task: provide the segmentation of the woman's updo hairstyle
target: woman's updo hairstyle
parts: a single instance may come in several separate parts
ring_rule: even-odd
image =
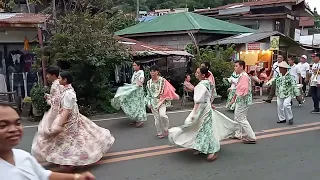
[[[203,75],[205,75],[205,78],[208,78],[210,74],[209,75],[209,71],[207,67],[201,67],[200,69],[200,73]]]
[[[139,61],[134,61],[134,62],[138,67],[139,65],[140,70],[144,70],[142,63]]]

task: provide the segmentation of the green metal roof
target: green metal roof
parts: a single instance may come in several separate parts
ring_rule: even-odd
[[[255,32],[255,30],[242,26],[213,18],[205,16],[190,12],[182,12],[180,13],[170,14],[164,15],[147,22],[143,22],[138,24],[116,32],[115,35],[129,35],[151,33],[161,33],[168,32],[187,31],[196,30],[200,32],[206,33],[225,34],[229,34],[248,33]]]

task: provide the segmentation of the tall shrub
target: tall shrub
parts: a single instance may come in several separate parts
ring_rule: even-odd
[[[213,74],[215,78],[216,83],[217,93],[223,97],[227,97],[227,90],[229,87],[224,83],[223,82],[223,78],[231,77],[230,76],[233,71],[233,64],[234,63],[230,62],[230,58],[234,55],[235,51],[233,46],[228,46],[224,48],[222,47],[216,46],[212,48],[211,47],[201,48],[200,47],[199,51],[199,53],[194,45],[188,45],[186,50],[190,53],[194,55],[195,64],[198,68],[202,62],[210,62],[211,66],[210,70]]]

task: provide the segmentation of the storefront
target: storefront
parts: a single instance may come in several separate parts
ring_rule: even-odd
[[[241,60],[245,61],[247,66],[246,69],[248,71],[255,70],[259,70],[264,67],[269,73],[272,66],[275,61],[276,61],[279,54],[283,55],[285,59],[291,55],[301,56],[304,52],[303,48],[301,48],[299,43],[288,37],[276,31],[269,32],[265,32],[247,33],[234,36],[208,43],[204,45],[222,45],[222,46],[234,44],[236,49],[236,54],[234,60]]]
[[[36,47],[43,38],[41,31],[45,28],[45,24],[49,17],[48,15],[31,14],[15,13],[2,13],[0,16],[0,55],[1,59],[0,68],[0,78],[7,83],[1,83],[1,90],[6,90],[10,92],[17,91],[18,96],[25,97],[30,95],[30,91],[32,87],[38,80],[38,76],[37,72],[32,71],[32,67],[36,60],[36,57],[32,50]]]

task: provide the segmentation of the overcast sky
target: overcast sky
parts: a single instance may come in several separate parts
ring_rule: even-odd
[[[318,13],[320,10],[320,0],[306,0],[309,4],[312,11],[316,6]]]

